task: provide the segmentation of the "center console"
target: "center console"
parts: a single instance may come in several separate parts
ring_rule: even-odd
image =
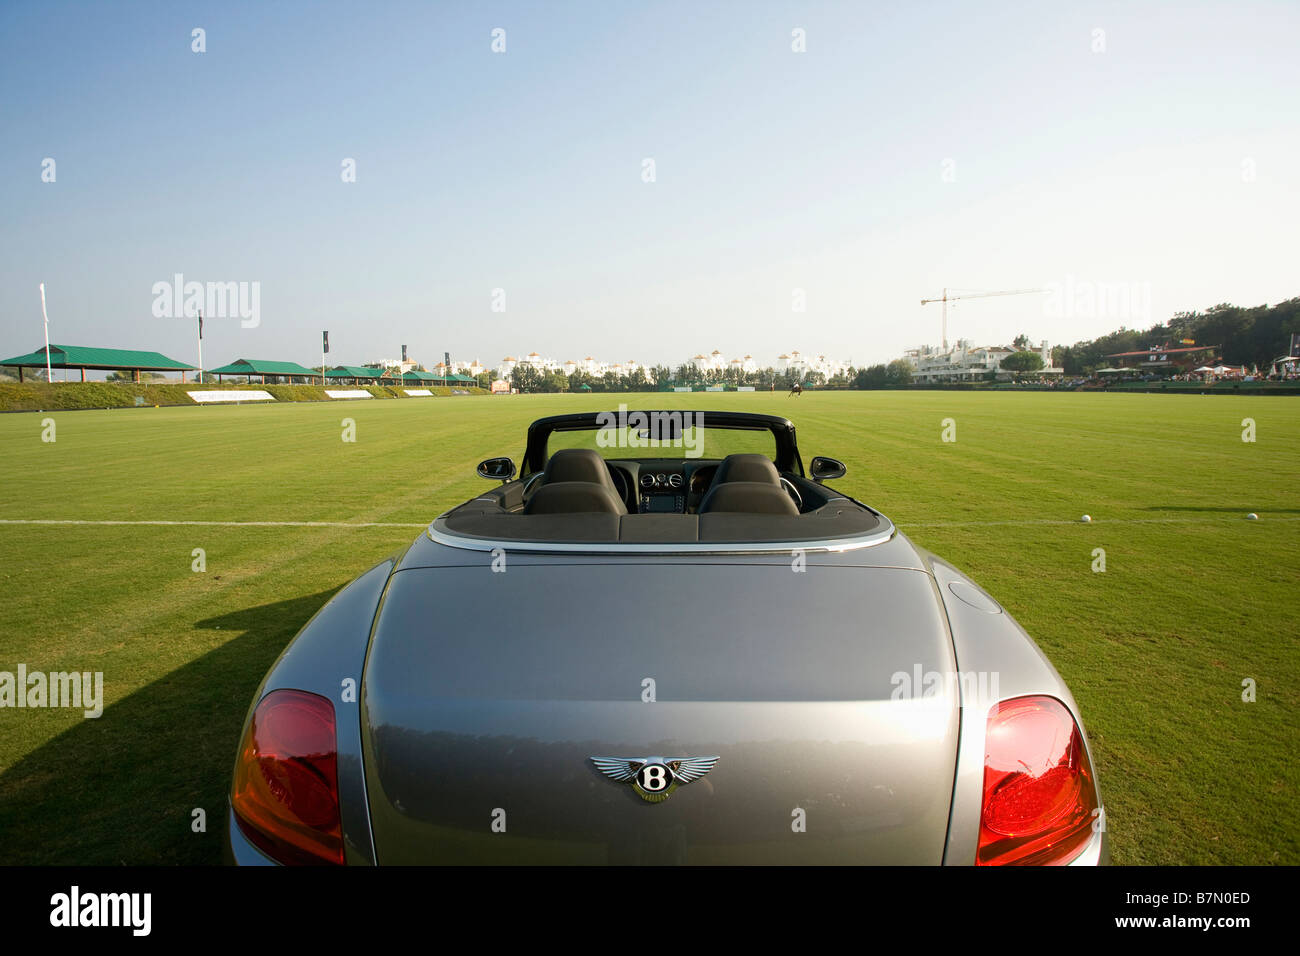
[[[681,466],[655,466],[646,466],[640,473],[638,480],[638,496],[639,514],[684,514],[686,510],[686,498],[687,492],[684,470]]]

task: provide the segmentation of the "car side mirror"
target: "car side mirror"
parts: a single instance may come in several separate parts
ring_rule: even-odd
[[[818,456],[813,458],[810,464],[810,476],[815,482],[820,483],[829,479],[836,479],[844,476],[847,471],[846,466],[841,462],[832,458]]]
[[[516,469],[512,460],[506,456],[484,460],[477,465],[477,474],[484,478],[492,480],[499,480],[507,484],[515,475]]]

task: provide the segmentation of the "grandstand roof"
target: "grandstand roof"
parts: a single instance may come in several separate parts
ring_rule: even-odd
[[[71,368],[111,370],[188,371],[196,367],[169,358],[158,352],[50,344],[49,349],[49,363],[52,368]],[[43,347],[31,353],[0,361],[0,366],[15,367],[44,367],[46,363],[46,351]]]
[[[320,376],[319,372],[304,367],[296,363],[253,359],[239,359],[229,365],[208,370],[212,374],[250,375],[307,376]]]
[[[385,369],[351,366],[343,365],[326,371],[326,378],[380,378],[386,373]]]

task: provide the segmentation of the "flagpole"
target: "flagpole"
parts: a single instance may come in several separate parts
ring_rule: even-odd
[[[40,288],[44,325],[45,345],[45,349],[47,361],[47,381],[52,383],[52,371],[50,361],[50,351],[48,329],[48,317],[46,309],[46,300],[44,283],[40,283]]]

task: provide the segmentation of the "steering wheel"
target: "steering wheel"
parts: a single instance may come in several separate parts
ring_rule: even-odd
[[[611,477],[616,487],[616,492],[625,505],[631,507],[635,507],[635,502],[631,499],[628,482],[621,469],[606,465]]]
[[[524,482],[522,493],[522,498],[526,501],[536,482],[544,476],[544,472],[540,471],[529,476]]]
[[[781,483],[794,500],[801,515],[803,511],[803,503],[801,495],[791,481],[781,476],[779,479]]]

